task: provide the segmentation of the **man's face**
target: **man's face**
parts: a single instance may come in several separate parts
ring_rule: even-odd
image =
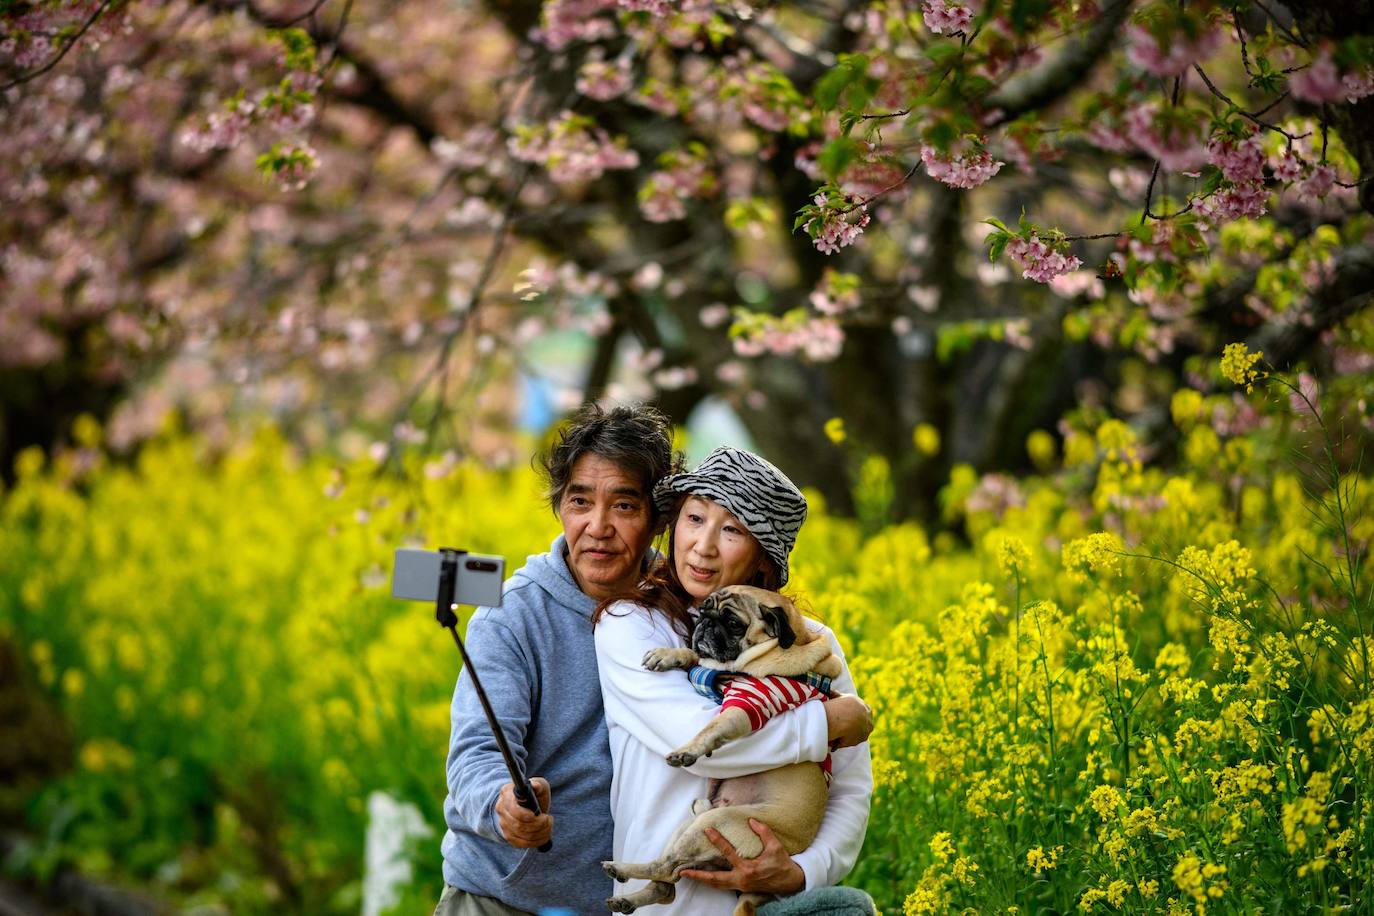
[[[643,490],[639,481],[610,459],[588,453],[576,461],[560,503],[559,513],[567,543],[569,566],[581,590],[592,598],[599,600],[634,586],[640,571],[642,559],[652,539],[650,495]]]

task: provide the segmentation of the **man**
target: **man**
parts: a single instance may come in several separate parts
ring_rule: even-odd
[[[612,770],[590,619],[599,601],[634,587],[644,571],[650,541],[661,526],[651,495],[658,478],[681,470],[681,457],[672,451],[666,419],[653,408],[588,406],[579,412],[544,459],[551,505],[564,528],[547,553],[531,556],[506,584],[501,609],[479,608],[467,626],[465,642],[513,753],[530,776],[544,814],[534,815],[516,802],[503,760],[466,671],[460,674],[453,698],[451,742],[446,765],[449,792],[443,808],[448,829],[442,844],[446,887],[434,916],[509,916],[562,906],[587,915],[607,913],[605,902],[614,887],[599,863],[611,857],[612,827],[609,799]],[[872,726],[865,707],[855,704],[827,703],[828,736],[846,741],[864,740]],[[763,864],[763,856],[736,867],[741,882]],[[552,838],[553,850],[544,854],[535,848]]]

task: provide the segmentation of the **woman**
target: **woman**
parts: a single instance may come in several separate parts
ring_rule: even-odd
[[[790,858],[765,825],[754,826],[764,846],[757,859],[743,860],[723,845],[733,869],[728,873],[684,872],[672,903],[652,909],[652,914],[729,914],[735,907],[737,889],[786,894],[808,892],[770,905],[764,914],[873,913],[871,901],[859,890],[832,887],[848,873],[861,848],[873,784],[866,738],[872,724],[865,707],[855,696],[807,704],[773,718],[763,729],[731,743],[687,768],[670,768],[664,757],[696,734],[720,709],[712,700],[699,696],[683,674],[648,672],[640,664],[647,649],[685,645],[693,620],[693,605],[717,589],[734,584],[750,584],[776,590],[788,581],[788,558],[806,513],[806,499],[778,469],[749,452],[722,446],[711,453],[694,472],[667,476],[655,487],[655,500],[669,523],[669,553],[632,597],[603,605],[596,615],[595,645],[614,768],[611,791],[615,858],[650,858],[663,850],[675,829],[689,818],[692,801],[706,796],[707,779],[740,776],[796,762],[825,760],[832,739],[845,746],[833,753],[833,778],[824,819],[812,847]],[[833,686],[842,693],[854,691],[847,668]],[[840,657],[841,649],[829,631],[816,623]],[[634,890],[644,882],[617,884],[617,893]]]

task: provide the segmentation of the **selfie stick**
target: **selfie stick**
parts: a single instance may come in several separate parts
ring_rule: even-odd
[[[535,793],[521,766],[512,753],[462,641],[456,630],[458,619],[453,610],[458,568],[458,557],[467,551],[440,548],[441,565],[436,607],[436,618],[440,625],[448,629],[456,643],[503,757],[513,785],[516,799],[524,807],[537,815],[542,813]],[[541,852],[550,851],[551,840],[538,847]]]

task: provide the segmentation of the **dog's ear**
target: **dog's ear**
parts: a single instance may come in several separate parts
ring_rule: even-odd
[[[771,636],[777,637],[781,648],[786,649],[794,645],[796,641],[796,635],[789,622],[786,610],[782,607],[762,605],[760,610],[765,620],[765,631]]]

